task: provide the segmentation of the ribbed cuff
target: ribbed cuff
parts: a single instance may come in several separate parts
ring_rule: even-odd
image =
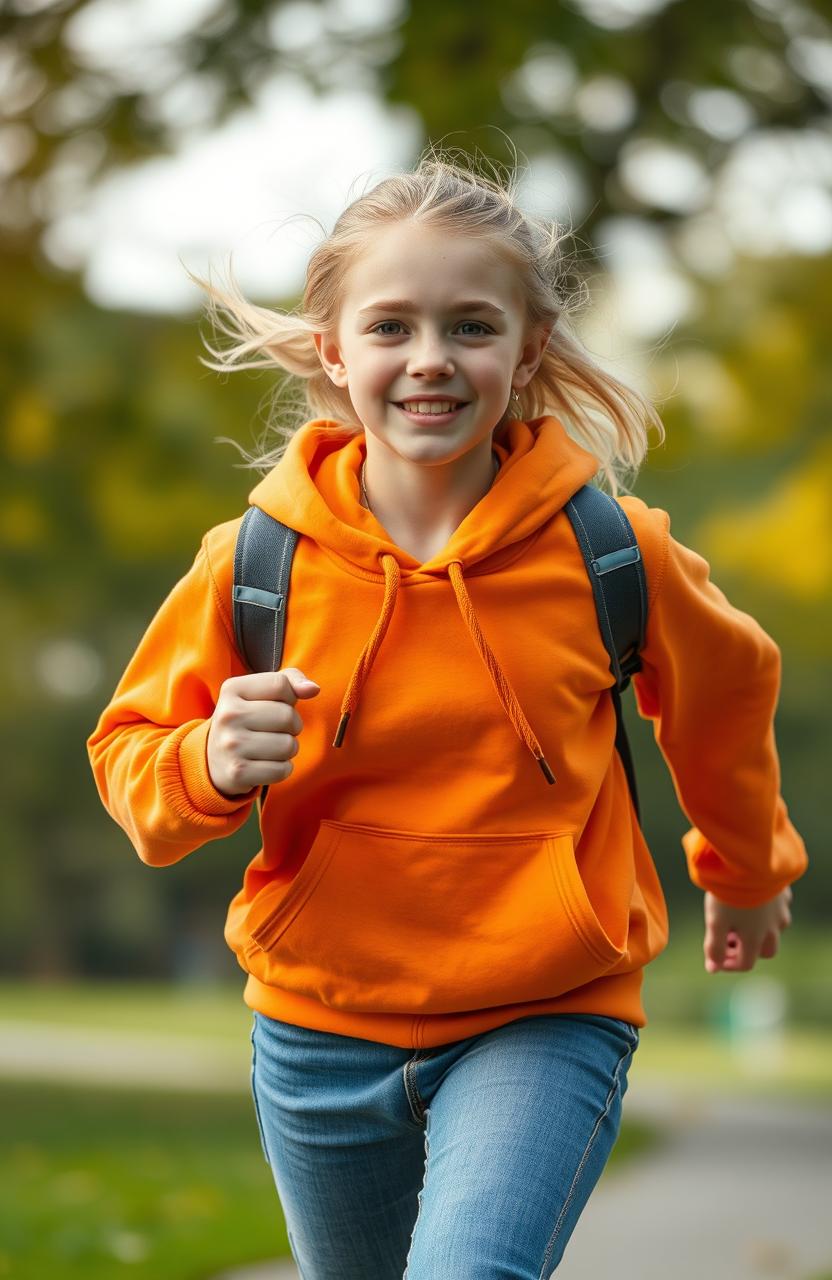
[[[236,811],[252,802],[261,788],[255,787],[239,796],[229,797],[224,795],[216,789],[211,781],[207,761],[207,739],[211,721],[206,719],[185,734],[179,744],[178,758],[183,787],[190,803],[201,815],[222,816]]]
[[[742,908],[752,908],[760,906],[774,898],[788,884],[750,885],[746,887],[732,879],[730,864],[697,828],[692,828],[682,836],[682,843],[687,860],[690,879],[700,889],[711,894],[722,903]]]

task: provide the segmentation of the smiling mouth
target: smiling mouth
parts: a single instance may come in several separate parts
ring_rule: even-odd
[[[442,415],[454,412],[466,406],[467,402],[448,400],[418,400],[414,399],[394,403],[398,407],[408,412],[423,415]]]

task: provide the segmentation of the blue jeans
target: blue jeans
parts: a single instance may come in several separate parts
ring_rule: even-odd
[[[285,1216],[293,1255],[303,1280],[513,1280],[546,1280],[558,1266],[572,1231],[603,1170],[618,1134],[629,1065],[640,1038],[636,1026],[601,1015],[544,1015],[521,1018],[493,1030],[429,1049],[413,1050],[297,1026],[254,1013],[251,1087],[263,1147]]]

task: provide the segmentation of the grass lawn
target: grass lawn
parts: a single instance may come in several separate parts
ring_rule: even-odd
[[[832,1095],[832,1031],[819,1028],[793,1028],[786,1031],[781,1040],[751,1039],[746,1042],[735,1040],[714,1028],[690,1026],[670,1026],[652,1023],[641,1032],[640,1045],[630,1071],[630,1079],[666,1081],[700,1092],[714,1091],[777,1097],[785,1096],[819,1100],[828,1105]]]
[[[793,1024],[832,1027],[832,935],[826,927],[802,923],[796,913],[794,924],[781,935],[778,953],[770,959],[760,959],[748,973],[719,972],[711,975],[704,970],[703,950],[704,926],[695,916],[672,922],[668,947],[644,971],[644,1002],[652,1024],[701,1021],[716,1023],[722,1021],[732,1001],[754,992],[777,990],[784,1000],[788,1019]]]
[[[4,1081],[0,1210],[0,1275],[22,1280],[107,1280],[124,1275],[140,1280],[188,1280],[210,1276],[223,1267],[288,1252],[283,1220],[270,1173],[262,1157],[251,1102],[247,1097],[108,1091]]]

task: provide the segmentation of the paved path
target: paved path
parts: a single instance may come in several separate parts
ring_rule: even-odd
[[[808,1280],[832,1266],[832,1106],[683,1092],[638,1074],[636,1060],[625,1100],[625,1115],[648,1118],[663,1130],[666,1141],[658,1148],[602,1178],[574,1232],[559,1271],[558,1280],[764,1280]],[[187,1037],[158,1036],[0,1019],[0,1074],[148,1087],[241,1091],[248,1088],[248,1060],[237,1044],[224,1046]],[[297,1280],[292,1264],[276,1262],[224,1273],[214,1280]]]
[[[635,1078],[625,1099],[625,1114],[648,1114],[661,1124],[667,1138],[663,1146],[599,1184],[573,1234],[560,1269],[563,1280],[669,1280],[804,1280],[832,1267],[832,1214],[829,1207],[832,1184],[832,1109],[795,1103],[706,1096],[685,1100],[677,1094],[665,1093]]]
[[[558,1280],[805,1280],[832,1267],[832,1108],[772,1101],[682,1095],[654,1082],[639,1081],[634,1073],[625,1100],[625,1115],[649,1119],[663,1128],[665,1143],[601,1180],[576,1227],[558,1271]],[[295,1267],[283,1261],[223,1273],[214,1280],[298,1280]]]

